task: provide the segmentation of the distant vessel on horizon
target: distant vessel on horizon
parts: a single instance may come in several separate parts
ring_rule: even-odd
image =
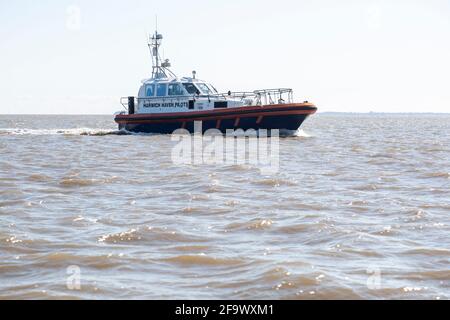
[[[201,121],[203,132],[213,128],[225,133],[228,128],[234,130],[239,129],[277,129],[289,131],[297,131],[305,120],[317,111],[316,106],[308,101],[301,103],[295,103],[293,97],[293,90],[285,88],[256,90],[252,92],[235,92],[219,93],[214,86],[207,82],[197,79],[195,70],[190,77],[179,78],[169,69],[171,65],[168,59],[162,61],[159,52],[163,36],[156,31],[148,43],[152,57],[152,77],[143,81],[137,97],[121,97],[121,103],[127,111],[117,114],[115,118],[120,130],[124,129],[133,132],[156,133],[171,133],[178,129],[184,129],[194,133],[194,122]]]

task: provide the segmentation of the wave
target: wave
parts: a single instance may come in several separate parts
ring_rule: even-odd
[[[98,136],[119,135],[117,136],[126,135],[144,135],[142,136],[156,135],[149,133],[138,133],[132,132],[125,130],[115,130],[104,128],[68,128],[46,129],[15,128],[0,128],[0,135],[27,136],[40,136],[53,135],[76,136]]]
[[[309,138],[313,137],[313,136],[307,133],[302,129],[300,129],[298,130],[294,133],[295,138],[296,137]]]
[[[432,279],[433,280],[442,280],[447,281],[450,277],[450,270],[446,270],[440,269],[442,270],[428,270],[416,272],[412,272],[404,274],[397,276],[401,279],[414,280],[424,280],[424,279],[428,280]]]
[[[254,183],[252,184],[263,186],[275,187],[286,186],[297,186],[298,184],[296,181],[287,179],[279,178],[274,178],[272,179],[264,179],[252,182]]]
[[[0,135],[95,135],[118,134],[122,132],[118,131],[113,131],[109,129],[93,128],[67,128],[45,129],[18,128],[0,128]]]
[[[281,129],[279,132],[281,138],[288,138],[292,137],[297,138],[311,138],[312,136],[304,131],[303,129],[293,130]]]
[[[317,226],[316,225],[306,224],[293,224],[291,225],[283,226],[278,228],[278,231],[282,234],[296,234],[309,231],[310,230]]]
[[[274,222],[272,220],[268,219],[258,219],[254,220],[245,222],[236,222],[229,224],[225,226],[225,230],[229,231],[240,230],[253,230],[264,229],[268,229],[272,226]]]
[[[0,128],[0,135],[37,136],[55,135],[78,136],[97,136],[120,135],[133,135],[144,136],[161,135],[157,133],[139,133],[128,131],[124,129],[120,130],[116,130],[108,128],[65,128],[43,129],[21,128]],[[293,137],[310,138],[312,136],[301,130],[280,130],[280,137]],[[231,137],[247,137],[247,133],[236,131]]]
[[[104,235],[98,238],[98,242],[102,243],[115,244],[122,244],[129,243],[163,241],[178,243],[199,242],[204,242],[205,239],[195,235],[187,234],[176,231],[172,231],[162,228],[147,227],[143,228],[136,228],[121,232]]]
[[[99,180],[93,179],[85,179],[69,178],[65,178],[60,181],[60,185],[66,187],[79,187],[95,185],[95,184],[99,183]]]
[[[70,176],[64,177],[59,181],[59,185],[60,185],[64,187],[79,187],[90,186],[100,184],[110,184],[120,180],[120,178],[116,176],[109,177],[101,179],[97,179],[81,178],[77,176],[79,175],[72,175]]]
[[[204,266],[227,266],[240,265],[245,263],[245,261],[241,259],[237,258],[221,258],[211,257],[204,254],[197,255],[179,255],[171,258],[161,259],[161,261],[178,264],[184,265],[188,265],[195,266],[193,265]]]
[[[427,173],[422,176],[423,179],[428,179],[439,178],[450,179],[450,172],[429,172],[431,173]]]
[[[450,250],[446,248],[416,248],[414,249],[408,250],[403,253],[403,254],[412,255],[418,255],[431,256],[431,257],[435,256],[446,257],[450,257]]]

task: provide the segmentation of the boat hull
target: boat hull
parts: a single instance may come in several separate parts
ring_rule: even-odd
[[[224,133],[228,130],[236,130],[240,129],[244,130],[255,129],[253,130],[266,129],[271,130],[276,129],[290,131],[294,131],[298,130],[307,117],[315,113],[317,109],[313,104],[307,103],[300,104],[288,104],[251,107],[245,107],[226,109],[218,109],[207,111],[200,111],[177,113],[144,114],[128,115],[117,115],[115,120],[119,125],[119,130],[126,130],[132,132],[171,134],[178,129],[185,129],[192,133],[196,130],[195,123],[201,121],[203,134],[206,130],[216,129]]]

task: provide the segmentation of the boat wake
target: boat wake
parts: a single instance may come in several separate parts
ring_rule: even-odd
[[[300,129],[296,131],[294,135],[295,137],[310,138],[313,136],[309,134],[304,131],[305,130]]]
[[[53,129],[41,129],[19,128],[0,128],[0,136],[8,135],[25,136],[42,136],[53,135],[76,136],[107,136],[111,135],[122,136],[130,135],[141,136],[161,135],[157,133],[141,133],[131,132],[124,129],[118,130],[95,128],[75,128]],[[309,138],[313,137],[302,130],[293,131],[285,130],[280,130],[280,137],[292,137]],[[233,135],[234,137],[247,136],[246,135],[237,131]]]
[[[308,134],[301,129],[297,130],[280,130],[280,137],[285,138],[293,137],[298,138],[308,138],[312,137],[312,136]]]
[[[76,128],[54,129],[39,129],[17,128],[0,128],[0,135],[34,136],[58,135],[73,136],[96,136],[119,135],[134,135],[136,134],[125,130],[120,130],[85,128]]]

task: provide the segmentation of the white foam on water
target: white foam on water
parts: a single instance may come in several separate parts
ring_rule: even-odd
[[[124,135],[131,134],[130,132],[107,129],[93,128],[71,128],[49,129],[40,129],[18,128],[0,128],[0,135],[76,135],[74,136],[81,135],[114,135],[114,134],[118,135],[122,134]]]
[[[309,134],[307,133],[302,129],[300,129],[296,131],[295,136],[297,137],[301,137],[308,138],[313,137]]]
[[[0,128],[0,135],[27,135],[34,136],[57,135],[80,136],[78,135],[92,136],[115,135],[136,135],[144,136],[159,135],[152,133],[140,133],[132,132],[125,130],[115,130],[104,128],[68,128],[46,129],[15,128]],[[285,136],[302,137],[306,138],[313,137],[300,129],[296,131],[288,131],[284,130],[280,131],[280,135],[284,137]],[[247,136],[248,132],[243,132],[238,130],[238,131],[233,132],[232,137],[240,137]]]

